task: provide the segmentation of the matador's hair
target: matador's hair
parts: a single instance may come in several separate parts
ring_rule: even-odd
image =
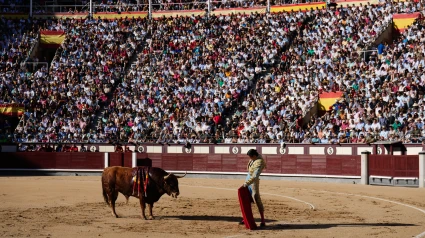
[[[250,149],[247,153],[247,155],[251,157],[254,156],[259,156],[259,152],[258,154],[257,150],[253,149]]]

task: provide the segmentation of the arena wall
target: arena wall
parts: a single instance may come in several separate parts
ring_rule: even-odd
[[[73,153],[37,152],[18,152],[14,153],[1,153],[0,165],[0,169],[13,170],[71,170],[87,170],[100,171],[109,166],[118,166],[131,167],[136,166],[137,160],[142,160],[149,157],[152,166],[159,167],[170,171],[207,172],[242,173],[246,173],[247,159],[247,155],[217,154],[188,154],[168,153],[164,154],[154,153],[120,153],[116,152],[102,153],[101,152]],[[278,175],[311,176],[339,176],[356,177],[360,176],[360,156],[323,156],[301,155],[265,155],[263,156],[267,163],[267,167],[264,171],[265,173]],[[136,156],[136,162],[133,162],[133,156]]]
[[[105,167],[114,166],[134,167],[139,166],[149,166],[160,167],[170,172],[187,172],[193,175],[222,175],[239,176],[246,174],[248,160],[246,153],[247,148],[240,147],[237,151],[246,151],[242,153],[233,153],[237,150],[232,148],[232,153],[224,153],[227,147],[221,146],[216,146],[212,149],[218,152],[198,153],[192,153],[192,149],[185,148],[186,153],[174,153],[179,149],[174,147],[174,152],[168,153],[143,152],[78,152],[74,153],[62,152],[5,152],[0,154],[0,172],[9,172],[8,174],[15,172],[87,172],[100,173]],[[420,172],[420,160],[425,160],[425,155],[385,155],[373,154],[368,151],[363,151],[358,155],[315,155],[307,153],[293,154],[262,154],[267,163],[267,167],[263,172],[264,176],[275,178],[289,178],[301,180],[310,179],[336,179],[356,182],[367,181],[363,177],[370,178],[371,183],[382,185],[418,186],[421,179],[424,175],[424,171]],[[367,160],[361,159],[367,153]],[[271,147],[259,147],[259,150],[266,148]],[[194,151],[202,151],[194,147]]]
[[[242,154],[221,154],[211,153],[207,154],[151,153],[123,153],[113,152],[103,153],[99,152],[75,153],[35,152],[17,152],[15,153],[1,153],[0,169],[13,170],[79,170],[83,171],[87,170],[100,171],[109,166],[118,166],[131,167],[136,166],[138,161],[148,158],[152,161],[145,164],[171,171],[207,172],[246,173],[247,156]],[[318,177],[328,176],[356,178],[360,176],[361,166],[360,156],[356,155],[339,156],[335,155],[262,155],[268,164],[264,172],[271,175]],[[405,156],[371,155],[369,159],[369,174],[376,176],[419,177],[419,156]]]

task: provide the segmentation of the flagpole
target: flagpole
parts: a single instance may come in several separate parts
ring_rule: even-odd
[[[152,0],[149,0],[148,3],[148,18],[151,19],[152,19]]]
[[[89,3],[89,15],[91,20],[93,16],[93,7],[92,9],[93,5],[93,4],[92,0],[90,0]]]
[[[33,15],[33,0],[30,0],[30,8],[29,15],[31,19]]]

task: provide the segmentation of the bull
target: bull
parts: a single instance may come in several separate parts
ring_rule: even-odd
[[[140,194],[134,193],[133,186],[134,168],[120,167],[117,166],[105,168],[102,174],[102,184],[103,196],[106,203],[111,207],[113,216],[118,217],[115,210],[115,203],[119,193],[122,193],[128,201],[130,196],[138,198],[139,200],[142,212],[142,218],[147,220],[145,213],[146,204],[148,204],[149,214],[149,219],[154,219],[152,212],[153,205],[160,199],[162,195],[166,194],[175,198],[179,196],[178,178],[183,178],[186,174],[182,176],[177,176],[171,173],[168,173],[161,168],[149,167],[149,173],[148,184],[146,190]]]

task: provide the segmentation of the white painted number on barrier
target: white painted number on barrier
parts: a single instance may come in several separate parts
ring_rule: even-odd
[[[233,147],[232,150],[233,153],[236,154],[240,151],[239,150],[238,147]]]
[[[334,149],[332,147],[328,147],[327,149],[327,153],[330,155],[332,155],[334,153]]]
[[[287,153],[286,152],[286,148],[282,147],[280,149],[280,153],[283,154]]]

